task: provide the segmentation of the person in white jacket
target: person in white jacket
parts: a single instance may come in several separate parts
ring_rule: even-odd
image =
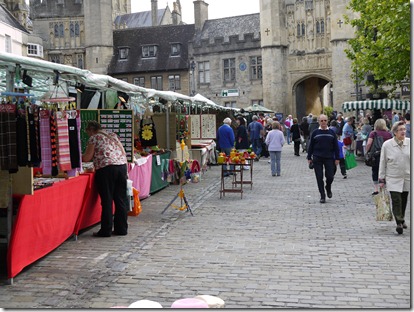
[[[268,133],[266,137],[265,142],[268,147],[269,152],[271,161],[271,172],[272,176],[280,176],[281,172],[281,163],[280,165],[282,148],[285,142],[284,135],[281,129],[281,124],[277,121],[272,122],[272,130]]]
[[[405,214],[407,203],[408,195],[410,188],[410,139],[406,137],[406,128],[403,121],[398,121],[392,127],[392,133],[394,134],[394,138],[386,141],[383,145],[381,151],[379,170],[379,186],[381,188],[386,186],[391,195],[392,209],[397,226],[396,230],[398,234],[402,234],[404,228],[408,228],[405,222]]]

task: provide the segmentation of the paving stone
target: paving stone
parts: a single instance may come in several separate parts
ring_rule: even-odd
[[[409,308],[411,303],[410,268],[410,245],[411,223],[403,235],[396,235],[394,222],[376,222],[374,205],[371,194],[371,168],[364,166],[362,159],[357,159],[358,167],[348,171],[348,179],[336,178],[332,187],[333,198],[320,205],[314,172],[308,169],[305,157],[294,157],[293,145],[282,148],[282,177],[272,177],[266,158],[254,163],[254,189],[245,186],[242,200],[238,194],[229,194],[219,199],[220,167],[214,165],[206,171],[198,184],[189,183],[183,186],[194,215],[171,208],[160,214],[181,188],[173,184],[142,201],[143,212],[138,216],[129,218],[129,231],[128,236],[97,240],[91,235],[98,225],[80,233],[77,241],[68,240],[51,253],[21,272],[14,280],[14,285],[6,285],[6,280],[0,280],[0,306],[4,308],[26,309],[30,308],[101,309],[117,305],[126,305],[144,299],[160,302],[165,307],[170,307],[175,300],[202,294],[218,296],[226,302],[225,308],[304,308],[321,309],[350,308],[361,309],[384,308]],[[410,208],[405,219],[410,220]]]

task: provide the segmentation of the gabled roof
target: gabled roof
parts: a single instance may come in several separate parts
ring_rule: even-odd
[[[238,36],[241,40],[245,34],[253,34],[255,39],[260,39],[260,13],[244,15],[239,16],[229,17],[219,19],[207,20],[204,24],[201,32],[198,33],[195,39],[195,42],[198,43],[202,40],[208,40],[212,43],[214,42],[214,38],[218,38],[220,37],[224,38],[224,42],[228,42],[230,36]]]
[[[128,14],[121,15],[116,17],[114,23],[116,27],[123,27],[125,23],[127,28],[149,27],[152,26],[152,16],[151,11],[143,11],[145,12],[140,12]],[[157,12],[158,20],[158,24],[159,26],[165,13],[167,9],[167,8],[163,9],[158,9]]]
[[[194,35],[194,24],[189,25],[169,25],[150,27],[115,30],[113,34],[114,42],[114,51],[112,59],[108,69],[108,74],[112,75],[117,74],[128,74],[128,73],[184,70],[188,69],[188,42],[192,40]],[[153,58],[142,58],[142,45],[157,45],[157,57]],[[171,56],[171,43],[181,43],[181,52],[180,56]],[[129,49],[128,58],[124,60],[119,59],[119,48],[128,47]]]
[[[29,33],[17,20],[6,8],[4,4],[0,4],[0,22],[2,22],[25,33]]]

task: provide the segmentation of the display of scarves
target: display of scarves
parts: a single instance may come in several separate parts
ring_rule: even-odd
[[[17,133],[16,143],[17,147],[17,158],[18,166],[22,166],[23,167],[28,165],[28,147],[27,132],[26,113],[25,108],[18,108],[17,115],[16,125]]]
[[[8,104],[0,104],[0,169],[9,171],[9,173],[15,173],[18,171],[17,162],[16,129],[16,104],[6,103]]]
[[[67,117],[65,111],[56,111],[57,133],[57,145],[59,170],[63,171],[67,171],[72,169],[71,165],[70,150],[69,139],[68,122]]]
[[[44,175],[52,175],[52,153],[51,142],[50,119],[50,111],[42,109],[39,113],[40,135],[41,156],[42,162],[42,170]]]
[[[57,176],[58,174],[58,166],[57,145],[57,131],[56,116],[56,112],[52,111],[50,113],[50,137],[51,145],[52,165],[52,176]]]
[[[38,127],[39,129],[38,107],[35,105],[29,105],[27,108],[26,115],[28,134],[28,144],[29,154],[28,156],[29,166],[33,166],[36,167],[40,165],[40,159],[41,161],[40,155],[39,136],[39,132]]]
[[[77,171],[79,171],[82,166],[82,162],[81,145],[81,135],[80,131],[81,127],[81,122],[80,111],[78,110],[76,111],[72,111],[75,112],[71,114],[74,114],[70,117],[74,117],[76,112],[76,120],[77,134],[76,139],[78,151],[79,162],[78,166],[74,167],[72,162],[72,167],[73,169],[67,172],[68,176],[75,176]],[[72,153],[71,155],[71,162],[72,160]],[[69,118],[68,121],[70,120]]]
[[[69,147],[70,150],[71,168],[79,168],[80,166],[80,157],[79,140],[78,131],[77,120],[77,116],[78,112],[76,110],[72,110],[66,112],[68,124]]]

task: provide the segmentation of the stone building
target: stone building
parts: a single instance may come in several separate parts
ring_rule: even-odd
[[[346,7],[349,0],[260,0],[260,13],[212,20],[208,20],[208,0],[194,0],[195,22],[193,26],[194,37],[185,42],[192,31],[182,25],[180,0],[174,1],[172,12],[168,7],[159,11],[157,0],[151,0],[151,11],[131,14],[131,0],[84,1],[80,0],[30,0],[30,15],[33,25],[33,32],[39,34],[44,41],[45,60],[86,68],[96,73],[109,74],[148,87],[155,86],[164,90],[173,90],[186,94],[201,93],[218,104],[242,108],[255,103],[262,104],[276,112],[301,117],[310,113],[319,114],[324,106],[331,106],[338,111],[344,101],[354,99],[355,87],[352,77],[350,62],[345,55],[348,40],[354,35],[350,25],[344,23],[344,15],[349,14]],[[168,46],[167,60],[152,60],[153,66],[164,64],[170,59],[174,43],[181,44],[180,68],[174,67],[147,67],[150,62],[140,63],[142,58],[137,60],[136,66],[125,66],[128,62],[120,59],[122,52],[138,56],[148,52],[149,46],[161,46],[158,38],[164,38]],[[20,19],[24,19],[23,0],[4,0]],[[180,77],[180,90],[174,87],[169,77],[176,75]],[[184,37],[174,39],[167,34],[186,29]],[[151,83],[156,72],[162,73],[163,83]],[[141,42],[132,42],[131,38],[140,38]],[[166,54],[159,53],[156,59]]]

